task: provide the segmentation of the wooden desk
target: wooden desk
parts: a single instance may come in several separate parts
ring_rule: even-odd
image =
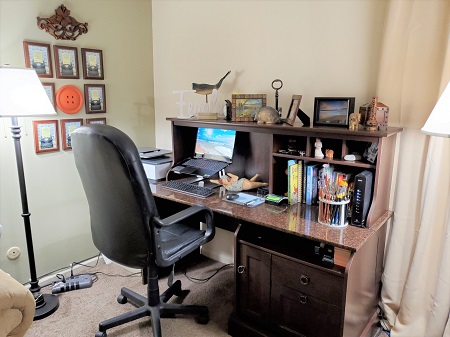
[[[326,127],[302,127],[283,125],[260,125],[250,122],[187,120],[168,118],[172,127],[172,150],[174,165],[193,154],[197,127],[206,127],[236,130],[236,144],[233,156],[233,162],[226,171],[248,179],[258,173],[263,181],[268,182],[270,192],[281,195],[287,191],[287,179],[285,173],[288,160],[320,164],[329,163],[342,170],[354,173],[369,170],[373,175],[372,194],[365,228],[349,226],[343,229],[336,229],[317,223],[318,207],[298,204],[283,208],[267,205],[248,208],[222,201],[217,195],[204,199],[199,199],[163,189],[156,184],[151,186],[163,217],[164,208],[173,211],[198,203],[208,206],[214,211],[216,226],[235,232],[234,253],[236,288],[235,309],[229,321],[229,334],[236,337],[247,336],[347,337],[370,336],[372,326],[376,319],[385,243],[387,222],[394,215],[389,210],[389,197],[393,167],[396,137],[403,129],[390,127],[385,131],[366,132]],[[375,162],[358,161],[352,162],[344,160],[345,155],[355,152],[361,153],[371,144],[378,148]],[[319,159],[314,157],[314,144],[319,137],[324,149],[334,150],[334,159]],[[284,153],[292,143],[305,153]],[[340,265],[327,263],[327,256],[336,261],[343,260]],[[168,173],[168,179],[179,179],[175,173]]]
[[[235,233],[235,252],[234,256],[236,283],[235,313],[231,317],[229,323],[229,335],[237,336],[364,336],[369,332],[375,318],[379,289],[386,231],[386,224],[393,212],[387,212],[374,223],[370,229],[349,226],[343,229],[337,229],[325,226],[317,222],[318,207],[301,204],[281,206],[274,206],[265,204],[250,208],[223,201],[218,193],[205,199],[197,198],[165,189],[157,184],[151,184],[151,188],[157,202],[161,215],[166,211],[180,210],[195,204],[205,205],[213,210],[216,226]],[[349,260],[345,267],[323,263],[321,255],[316,254],[321,243],[341,248],[349,252]]]

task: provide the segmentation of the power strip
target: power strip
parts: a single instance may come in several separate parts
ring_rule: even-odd
[[[89,275],[80,275],[78,276],[74,276],[69,278],[64,282],[61,281],[56,283],[52,286],[52,294],[56,294],[69,291],[92,287],[93,282],[92,277]]]

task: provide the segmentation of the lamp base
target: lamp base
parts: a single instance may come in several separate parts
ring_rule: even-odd
[[[36,308],[34,318],[34,320],[39,320],[44,318],[50,315],[55,312],[58,308],[59,306],[59,302],[58,298],[54,295],[50,294],[45,294],[35,293]]]

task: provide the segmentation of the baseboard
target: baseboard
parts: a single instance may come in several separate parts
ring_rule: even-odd
[[[54,283],[61,280],[55,275],[60,275],[60,274],[67,278],[71,275],[71,270],[70,266],[65,269],[63,269],[53,274],[45,276],[41,278],[39,278],[39,284],[42,288],[43,287],[47,286]],[[102,257],[99,258],[96,256],[89,259],[79,262],[84,265],[88,265],[92,264],[93,266],[99,259],[98,263],[104,263]],[[84,266],[77,264],[72,267],[73,275],[77,274],[77,270],[82,267],[84,267]],[[29,284],[25,284],[25,285],[29,287]]]

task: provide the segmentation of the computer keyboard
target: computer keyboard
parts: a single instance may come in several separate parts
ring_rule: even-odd
[[[190,159],[184,163],[182,164],[186,166],[191,166],[196,168],[205,169],[215,170],[219,171],[228,166],[228,163],[206,159],[198,158],[194,159]]]
[[[194,196],[202,198],[205,198],[215,193],[214,192],[213,190],[209,188],[191,184],[184,182],[177,181],[173,180],[175,181],[168,181],[161,183],[161,187],[172,190],[178,192]]]

